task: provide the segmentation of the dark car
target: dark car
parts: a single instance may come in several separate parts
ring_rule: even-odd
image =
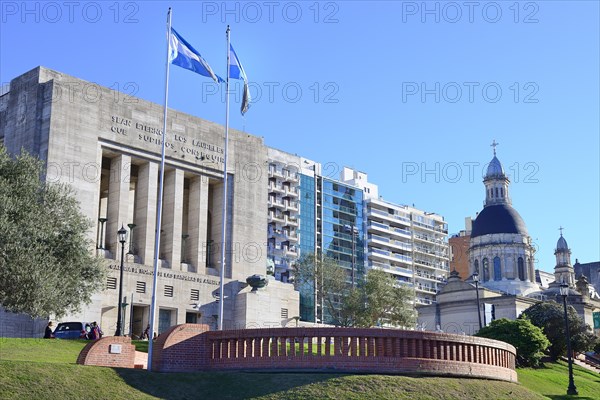
[[[89,331],[90,323],[80,322],[64,322],[58,324],[54,332],[55,338],[60,339],[86,339]]]

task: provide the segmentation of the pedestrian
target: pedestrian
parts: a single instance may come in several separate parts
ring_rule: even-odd
[[[103,332],[95,320],[91,325],[91,329],[89,335],[88,335],[90,340],[96,340],[102,338],[103,334]]]
[[[46,325],[44,337],[46,339],[52,338],[55,338],[55,336],[52,329],[53,325],[52,321],[49,321],[47,327]]]
[[[149,340],[150,324],[148,324],[147,327],[144,332],[142,336],[142,339],[145,340]]]

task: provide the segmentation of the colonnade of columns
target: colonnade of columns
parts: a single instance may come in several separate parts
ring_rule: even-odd
[[[221,183],[217,181],[211,182],[208,176],[192,174],[181,169],[167,167],[165,170],[160,250],[159,258],[167,263],[161,266],[204,273],[204,268],[214,266],[216,260],[208,260],[209,244],[219,238],[221,234],[220,218],[211,218],[210,213],[217,217],[221,214],[219,199]],[[159,163],[135,158],[133,165],[131,156],[124,154],[110,157],[109,163],[105,159],[104,166],[110,164],[109,173],[102,175],[98,213],[99,220],[105,218],[106,222],[99,225],[98,248],[108,250],[113,257],[117,257],[121,248],[116,233],[122,225],[129,230],[127,249],[134,249],[134,256],[137,262],[147,265],[153,265],[159,181]],[[209,209],[209,198],[213,197],[211,202],[214,209]]]

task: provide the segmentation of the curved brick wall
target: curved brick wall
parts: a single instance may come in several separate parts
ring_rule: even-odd
[[[281,328],[220,331],[208,331],[207,325],[185,324],[171,328],[157,339],[153,361],[153,371],[258,370],[332,372],[351,372],[472,377],[511,381],[516,382],[515,361],[516,349],[504,342],[475,337],[443,333],[381,329],[333,328]],[[300,343],[304,343],[306,354],[299,354]]]
[[[86,365],[104,366],[109,367],[134,368],[135,354],[135,347],[131,342],[130,337],[120,337],[108,336],[88,343],[80,353],[77,360],[77,364]],[[110,345],[121,345],[121,353],[110,353]]]
[[[185,324],[172,327],[158,336],[153,345],[152,370],[164,372],[179,372],[198,371],[207,369],[207,362],[205,357],[206,349],[206,342],[204,333],[209,331],[209,326],[204,324]]]

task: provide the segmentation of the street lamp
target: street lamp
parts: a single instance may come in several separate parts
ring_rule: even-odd
[[[477,269],[472,275],[472,279],[475,284],[476,289],[477,309],[479,327],[480,331],[482,328],[482,323],[480,309],[480,302],[478,286],[479,282],[479,277]]]
[[[352,251],[351,272],[352,288],[354,288],[355,284],[355,253],[356,239],[356,235],[358,231],[357,227],[353,225],[345,225],[344,227],[345,231],[351,233],[352,235]]]
[[[566,299],[568,295],[569,291],[569,287],[567,283],[563,280],[559,287],[560,291],[560,295],[563,297],[564,316],[566,331],[567,346],[567,350],[569,373],[569,383],[567,391],[567,395],[577,395],[578,393],[573,379],[572,360],[570,333],[568,317],[567,312],[567,306]]]
[[[118,239],[121,244],[121,253],[120,274],[119,287],[118,304],[117,308],[118,312],[117,319],[117,324],[115,336],[122,336],[122,326],[121,322],[122,314],[122,301],[123,281],[124,259],[124,250],[127,237],[127,231],[122,224],[122,228],[117,231]]]

